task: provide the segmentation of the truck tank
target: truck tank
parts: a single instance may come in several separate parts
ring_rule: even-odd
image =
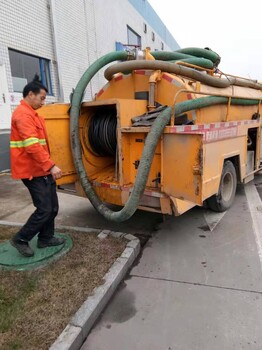
[[[104,56],[87,69],[74,91],[68,117],[69,105],[54,105],[44,107],[42,113],[46,117],[51,153],[55,161],[64,171],[65,176],[59,183],[75,182],[78,194],[89,198],[94,207],[109,220],[124,221],[131,217],[137,208],[160,213],[179,215],[195,205],[203,205],[205,200],[218,194],[225,153],[224,149],[230,148],[238,168],[238,179],[244,182],[245,174],[243,168],[247,161],[248,145],[251,139],[251,127],[255,130],[255,148],[260,136],[260,121],[261,85],[256,81],[223,74],[218,69],[220,58],[215,52],[206,49],[188,48],[172,52],[157,52],[151,53],[148,49],[136,55],[137,59],[129,53],[125,52],[112,53]],[[96,95],[93,102],[81,102],[86,87],[93,76],[107,64],[117,60],[126,60],[108,67],[105,71],[105,76],[108,82]],[[115,204],[124,207],[116,212],[110,210],[105,203]],[[220,146],[223,157],[217,156],[217,166],[212,156]],[[253,169],[260,170],[259,152],[254,150],[257,157]],[[248,124],[250,130],[246,133],[242,126]],[[240,146],[230,146],[237,140]],[[210,143],[207,139],[213,137],[215,142]],[[57,123],[54,128],[54,117]]]

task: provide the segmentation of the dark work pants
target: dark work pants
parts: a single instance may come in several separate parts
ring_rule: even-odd
[[[38,235],[38,239],[45,242],[52,238],[54,234],[54,220],[58,212],[59,207],[58,204],[58,199],[56,191],[56,183],[53,179],[51,174],[47,176],[33,178],[32,180],[24,179],[22,180],[24,184],[28,189],[32,198],[33,203],[36,208],[35,212],[31,215],[26,223],[15,236],[14,238],[29,242],[37,233]]]

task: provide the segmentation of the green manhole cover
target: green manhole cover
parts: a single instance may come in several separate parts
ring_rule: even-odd
[[[0,243],[0,269],[17,270],[29,270],[44,266],[53,261],[58,259],[65,254],[72,248],[73,244],[72,240],[70,236],[60,234],[56,234],[55,237],[61,237],[65,238],[65,243],[62,245],[50,247],[39,249],[37,247],[37,237],[35,237],[30,241],[30,245],[34,252],[35,253],[33,257],[25,257],[22,255],[7,241]]]

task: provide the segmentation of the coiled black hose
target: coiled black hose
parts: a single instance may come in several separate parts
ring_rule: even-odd
[[[97,155],[104,156],[113,156],[116,154],[117,140],[116,135],[117,121],[115,113],[112,111],[106,111],[106,112],[95,114],[91,117],[88,133],[88,137],[90,145],[92,149]]]

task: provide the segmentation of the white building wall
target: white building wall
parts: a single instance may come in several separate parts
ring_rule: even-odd
[[[89,36],[95,36],[96,46],[96,55],[94,55],[94,59],[98,58],[107,53],[115,50],[115,42],[117,41],[128,45],[127,30],[127,25],[134,30],[137,34],[141,36],[141,44],[142,48],[150,47],[152,51],[156,50],[161,50],[161,42],[163,41],[149,25],[146,21],[128,1],[118,0],[111,1],[97,0],[89,0],[88,2],[94,4],[95,24],[95,31],[89,30]],[[94,84],[94,90],[98,91],[103,85],[105,81],[102,70],[98,75]],[[147,23],[147,33],[144,33],[144,23]],[[152,41],[152,32],[155,32],[155,41]],[[93,15],[90,10],[89,15],[90,22],[92,22],[91,16]],[[170,50],[170,48],[164,43],[165,50]]]
[[[128,45],[127,25],[141,37],[142,48],[150,47],[152,51],[161,49],[161,43],[164,42],[164,50],[170,49],[164,41],[154,30],[131,4],[128,0],[115,0],[111,1],[101,0],[0,0],[0,65],[4,65],[6,73],[9,92],[17,101],[11,104],[12,111],[18,103],[23,94],[14,94],[8,48],[32,55],[50,60],[50,70],[53,96],[48,96],[47,103],[59,101],[62,92],[64,102],[69,102],[71,92],[88,66],[100,57],[109,52],[115,51],[117,41]],[[102,70],[93,78],[86,91],[84,99],[90,101],[106,82]],[[0,134],[0,149],[4,147],[8,150],[8,144],[3,145]],[[4,99],[0,95],[0,112]],[[147,33],[144,33],[144,23],[147,23]],[[152,41],[152,32],[155,32],[155,41]],[[0,171],[2,170],[0,160]],[[4,128],[0,126],[0,130]]]
[[[128,44],[127,33],[127,25],[140,35],[142,48],[149,47],[153,50],[161,50],[161,45],[163,41],[154,30],[127,0],[116,0],[112,1],[98,0],[19,0],[1,0],[0,25],[0,64],[5,64],[10,92],[13,92],[13,88],[8,50],[9,48],[50,60],[50,67],[53,93],[54,97],[49,97],[47,102],[57,101],[59,97],[59,91],[57,69],[57,64],[59,65],[61,84],[64,96],[64,101],[68,103],[70,94],[81,76],[90,64],[103,55],[114,50],[116,41]],[[91,99],[105,82],[102,71],[92,81],[86,92],[85,99]],[[53,35],[55,35],[58,57],[55,53]],[[147,23],[147,33],[144,33],[144,23]],[[152,32],[155,32],[155,41],[152,41]],[[164,43],[165,50],[169,50],[168,46]],[[55,22],[55,32],[53,33],[53,26]]]
[[[156,49],[161,50],[161,44],[163,41],[148,24],[145,20],[127,0],[116,0],[112,1],[98,0],[74,0],[74,7],[71,0],[55,0],[55,15],[58,23],[57,30],[57,34],[59,50],[61,54],[59,62],[62,74],[62,81],[65,101],[68,101],[72,88],[76,86],[77,82],[88,66],[100,57],[109,52],[115,51],[115,43],[120,42],[124,44],[128,44],[127,35],[127,25],[132,28],[135,32],[141,36],[142,49],[148,46],[154,51]],[[85,99],[92,99],[95,95],[105,83],[102,69],[93,79],[88,87],[85,95]],[[144,33],[143,28],[145,22],[147,25],[147,33]],[[155,33],[155,41],[152,41],[152,32]],[[165,50],[169,50],[169,48],[164,42]]]
[[[52,2],[54,6],[53,11],[56,21],[55,33],[57,41],[58,59],[59,68],[61,73],[61,83],[63,88],[64,100],[68,103],[71,91],[76,85],[78,81],[85,69],[89,64],[89,49],[87,30],[88,32],[86,13],[84,4],[85,4],[84,0],[62,0],[55,0]]]
[[[4,64],[6,69],[8,84],[11,93],[13,91],[13,87],[9,57],[8,48],[13,49],[41,57],[51,60],[50,71],[53,84],[53,89],[54,95],[57,95],[57,86],[56,67],[53,46],[49,7],[48,0],[25,0],[21,1],[17,0],[0,0],[0,64]],[[50,100],[54,100],[52,97]]]

